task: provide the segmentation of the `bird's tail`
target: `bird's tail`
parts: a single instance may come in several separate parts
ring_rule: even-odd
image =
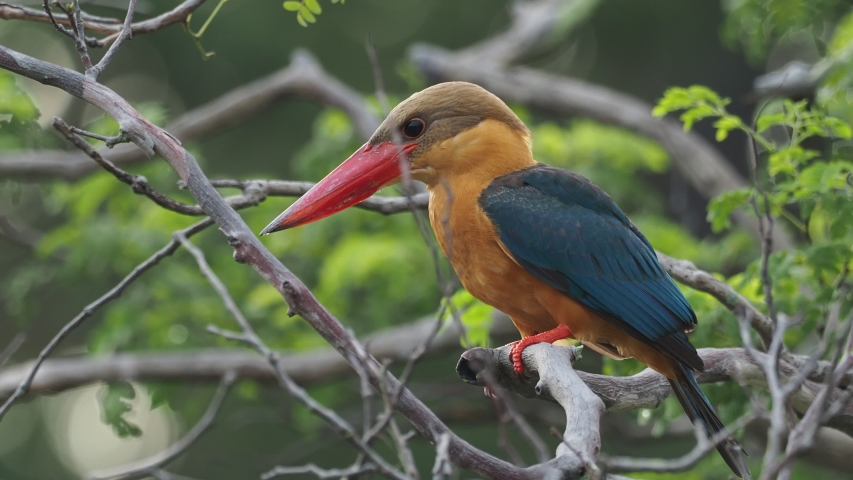
[[[716,440],[716,448],[733,473],[740,478],[745,479],[751,478],[745,459],[745,453],[738,443],[728,432],[709,401],[701,389],[691,369],[683,365],[679,365],[679,378],[669,380],[674,393],[685,412],[693,423],[701,425],[709,439]]]

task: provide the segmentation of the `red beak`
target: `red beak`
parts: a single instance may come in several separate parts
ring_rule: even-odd
[[[410,144],[398,145],[392,142],[384,142],[374,146],[365,144],[334,170],[314,186],[264,229],[260,235],[266,235],[270,233],[306,224],[319,220],[359,203],[402,174],[399,162],[418,146],[414,143]]]

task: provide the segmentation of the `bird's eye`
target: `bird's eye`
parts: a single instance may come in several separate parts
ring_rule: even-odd
[[[406,123],[402,129],[403,133],[407,138],[412,139],[419,137],[425,130],[425,123],[422,119],[418,118],[413,118]]]

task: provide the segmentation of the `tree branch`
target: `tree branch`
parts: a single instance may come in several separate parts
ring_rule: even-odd
[[[40,353],[14,391],[0,408],[0,421],[4,417],[15,401],[27,393],[40,367],[45,360],[61,342],[66,337],[102,306],[120,296],[126,287],[148,270],[159,263],[163,259],[176,251],[179,245],[177,241],[172,241],[135,268],[112,289],[87,306],[60,330]],[[212,224],[211,219],[206,219],[182,231],[186,235],[190,236],[201,231]]]
[[[58,393],[92,383],[123,380],[142,381],[210,382],[221,378],[228,370],[233,370],[239,378],[268,382],[274,381],[272,369],[258,356],[241,350],[231,349],[208,349],[186,352],[166,352],[119,354],[91,358],[75,357],[45,360],[27,392],[31,395]],[[298,354],[281,353],[278,366],[301,386],[325,382],[348,375],[352,370],[344,358],[330,347]],[[378,332],[363,339],[370,353],[382,361],[405,361],[434,327],[434,318],[429,317],[418,321]],[[8,398],[32,368],[32,363],[24,363],[0,370],[0,399]],[[459,348],[459,332],[454,328],[446,328],[439,333],[427,348],[426,355],[433,355]],[[508,317],[502,314],[496,316],[491,332],[493,336],[512,336],[517,332]]]
[[[231,371],[226,371],[221,380],[220,385],[205,413],[195,426],[178,441],[166,449],[150,457],[128,464],[106,470],[94,472],[89,475],[90,480],[131,480],[150,476],[151,472],[161,468],[175,459],[192,446],[212,425],[223,402],[235,380],[235,374]]]
[[[170,10],[153,18],[130,25],[130,36],[151,33],[175,24],[185,22],[188,16],[203,4],[206,0],[187,0]],[[98,48],[106,47],[116,41],[125,27],[120,20],[99,17],[83,14],[82,19],[84,28],[90,31],[109,35],[101,39],[91,39],[87,41],[88,46]],[[33,9],[19,5],[4,3],[0,3],[0,20],[21,20],[45,23],[51,23],[50,15],[44,11]],[[57,24],[71,27],[72,23],[68,18],[54,17]]]
[[[668,381],[660,374],[648,368],[637,374],[627,377],[613,377],[583,372],[576,372],[594,393],[602,399],[608,411],[622,411],[643,408],[655,408],[672,393]],[[741,348],[702,348],[697,350],[705,365],[705,371],[697,375],[697,380],[701,383],[726,382],[735,381],[742,385],[768,391],[767,379],[758,363],[770,357],[766,353],[754,352],[758,360],[754,360],[751,355]],[[491,367],[498,385],[523,397],[556,401],[545,394],[537,395],[533,384],[521,380],[514,373],[509,355],[509,345],[496,349],[474,348],[464,352],[457,366],[457,373],[468,383],[479,386],[487,385],[483,378],[484,372]],[[791,397],[791,404],[796,412],[804,414],[822,391],[823,384],[807,381]],[[853,437],[853,405],[848,404],[826,424]],[[798,369],[786,363],[780,361],[779,368],[781,382],[785,383],[798,374]],[[830,403],[835,404],[844,400],[847,395],[837,388],[830,395]]]
[[[360,138],[367,140],[380,123],[378,118],[359,94],[325,72],[315,58],[308,51],[298,50],[293,55],[290,65],[263,78],[239,87],[204,105],[185,113],[165,126],[170,134],[184,142],[193,141],[239,123],[282,100],[294,95],[312,98],[324,104],[343,110],[351,119]],[[47,151],[0,154],[0,177],[33,179],[59,177],[73,181],[99,170],[99,166],[78,152]],[[147,161],[148,157],[131,145],[119,145],[112,149],[102,149],[98,151],[101,156],[119,166],[124,166]]]

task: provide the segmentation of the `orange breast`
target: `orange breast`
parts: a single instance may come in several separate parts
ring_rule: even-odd
[[[536,278],[515,262],[502,247],[492,224],[478,204],[479,194],[486,185],[471,185],[463,179],[447,181],[443,186],[431,189],[429,211],[431,224],[439,244],[453,266],[464,287],[476,298],[509,315],[523,337],[550,330],[563,323],[572,331],[575,338],[599,352],[617,358],[634,357],[670,378],[675,375],[670,359],[622,331],[573,299]]]

